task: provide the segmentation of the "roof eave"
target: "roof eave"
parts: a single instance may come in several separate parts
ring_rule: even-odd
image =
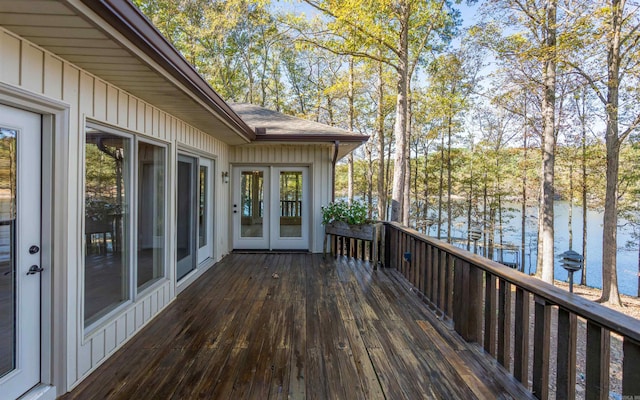
[[[256,139],[255,133],[210,86],[168,41],[158,31],[142,13],[129,0],[79,0],[85,5],[116,29],[148,56],[168,72],[171,76],[182,84],[226,121],[238,134],[248,141],[252,141]]]

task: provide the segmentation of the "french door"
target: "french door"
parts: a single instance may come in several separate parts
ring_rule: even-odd
[[[298,250],[305,250],[309,248],[309,198],[308,167],[263,167],[234,167],[233,172],[233,185],[234,189],[232,209],[233,215],[234,249]]]
[[[40,382],[40,285],[41,195],[41,115],[6,106],[0,105],[0,391],[2,398],[12,399],[17,398]]]

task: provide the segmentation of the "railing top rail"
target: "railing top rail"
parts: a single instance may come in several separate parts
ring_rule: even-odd
[[[388,225],[418,240],[425,242],[490,273],[495,276],[538,296],[575,314],[590,320],[612,331],[623,335],[640,343],[640,320],[634,318],[602,305],[556,287],[531,276],[526,275],[501,264],[434,238],[429,237],[413,229],[405,227],[396,222],[384,222]]]

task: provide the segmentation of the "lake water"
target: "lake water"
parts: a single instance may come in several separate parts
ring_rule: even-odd
[[[637,243],[630,248],[626,248],[627,241],[632,241],[632,227],[624,225],[624,221],[619,220],[617,261],[619,289],[621,293],[634,296],[638,296],[638,254]],[[588,210],[587,217],[587,285],[601,288],[602,282],[602,235],[603,213],[595,210]],[[569,206],[568,202],[557,201],[554,208],[555,218],[554,224],[555,236],[555,243],[554,247],[556,256],[554,271],[557,280],[568,280],[567,272],[561,267],[558,255],[569,249],[569,243],[568,214]],[[536,244],[537,236],[536,226],[537,208],[528,208],[527,229],[524,266],[525,273],[535,273],[537,250]],[[520,230],[521,222],[521,216],[520,206],[514,203],[505,206],[505,208],[511,207],[515,210],[503,214],[503,222],[505,226],[504,242],[520,246],[521,238]],[[573,250],[582,253],[582,208],[573,206]],[[466,218],[455,221],[452,235],[458,237],[466,237]],[[514,259],[513,254],[505,254],[504,261],[510,261]],[[580,272],[576,272],[574,276],[575,282],[579,284]],[[496,234],[495,240],[496,244],[499,239]],[[431,234],[435,234],[434,226]],[[507,221],[505,215],[510,217]]]

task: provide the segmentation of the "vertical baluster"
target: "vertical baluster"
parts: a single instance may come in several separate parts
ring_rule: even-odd
[[[549,371],[550,349],[551,308],[551,305],[543,298],[535,296],[535,310],[533,364],[533,395],[540,399],[547,399],[549,394]]]
[[[433,303],[433,285],[432,281],[433,273],[433,247],[431,244],[427,244],[426,251],[426,258],[425,267],[426,271],[425,278],[425,294],[429,301]]]
[[[445,294],[446,306],[444,311],[446,316],[450,317],[453,307],[452,303],[453,299],[453,289],[454,269],[453,264],[454,266],[454,255],[449,254],[447,258],[446,275],[446,290]]]
[[[456,332],[462,336],[465,329],[466,320],[467,320],[465,305],[466,301],[464,293],[465,288],[465,267],[463,261],[458,258],[456,258],[454,262],[454,289],[453,312],[454,328]]]
[[[556,397],[562,399],[571,399],[575,398],[576,371],[576,361],[577,319],[576,315],[571,313],[563,308],[559,308],[558,313],[558,323],[557,334],[558,338],[557,351],[557,393]]]
[[[482,270],[471,263],[469,266],[469,296],[468,305],[469,309],[468,314],[468,328],[466,340],[470,342],[474,342],[481,343],[482,315],[483,291],[482,279],[483,277]]]
[[[498,332],[497,355],[498,362],[508,370],[510,369],[510,363],[511,359],[510,354],[511,342],[510,344],[511,336],[511,284],[501,279],[499,282],[498,307]]]
[[[587,320],[587,326],[586,383],[585,381],[586,390],[585,397],[587,400],[608,399],[609,389],[610,344],[610,332],[594,322]]]
[[[439,309],[438,299],[439,293],[439,289],[438,282],[439,284],[440,256],[440,249],[433,247],[432,254],[433,258],[432,271],[432,301],[435,307]]]
[[[529,332],[529,293],[518,287],[516,288],[515,321],[514,348],[514,377],[528,388]]]
[[[625,337],[623,341],[623,370],[622,393],[623,396],[640,396],[640,343],[636,342],[629,338]]]
[[[444,251],[440,251],[439,270],[439,281],[438,286],[439,290],[438,297],[438,306],[440,310],[444,311],[446,304],[445,300],[447,275],[446,270],[448,262],[448,254]]]
[[[393,268],[391,255],[392,253],[392,236],[394,232],[394,228],[389,224],[384,224],[383,227],[384,231],[383,232],[383,259],[384,267],[389,268]]]
[[[419,289],[420,283],[420,257],[419,250],[420,240],[414,238],[412,245],[412,264],[414,275],[414,286]]]
[[[485,275],[485,296],[484,319],[484,350],[494,357],[496,356],[496,319],[497,297],[496,286],[497,282],[497,278],[493,275],[487,272]]]
[[[417,262],[416,260],[417,274],[417,279],[418,283],[417,287],[421,294],[425,295],[424,286],[424,275],[425,271],[424,264],[425,264],[424,259],[424,255],[425,243],[421,240],[416,242],[416,254]]]
[[[391,227],[391,235],[390,241],[391,239],[391,245],[389,255],[391,262],[391,268],[398,269],[397,258],[398,248],[399,232],[395,227]]]

